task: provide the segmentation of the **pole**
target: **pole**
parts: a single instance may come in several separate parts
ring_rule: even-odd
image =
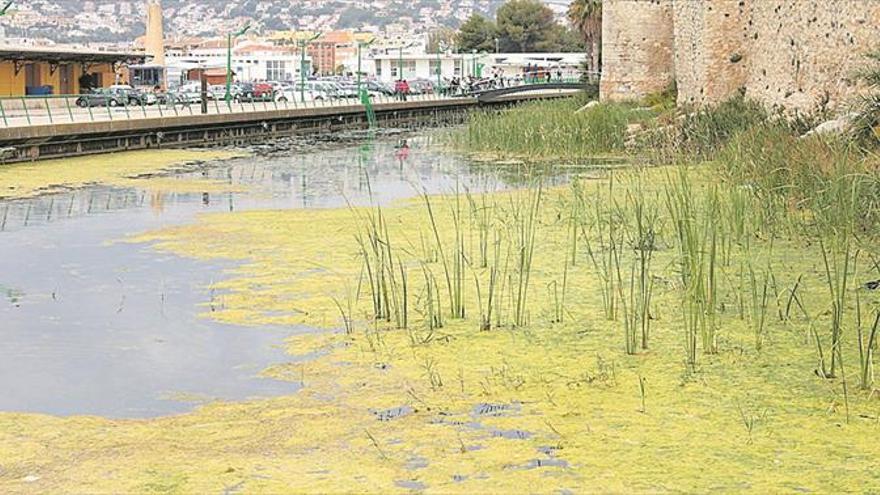
[[[226,80],[226,84],[225,99],[228,103],[232,98],[231,94],[232,72],[232,33],[228,33],[227,38],[227,61]]]
[[[301,56],[300,79],[300,90],[301,102],[305,104],[305,54],[307,43],[303,40],[300,41]]]
[[[319,33],[309,39],[299,40],[301,51],[300,83],[300,91],[301,101],[305,104],[305,81],[306,77],[305,72],[305,64],[306,50],[309,43],[315,40],[322,35]]]
[[[398,50],[399,50],[398,71],[398,80],[403,80],[403,62],[402,58],[403,54],[403,47],[399,47]]]
[[[357,82],[357,86],[358,96],[361,96],[361,88],[362,80],[361,76],[362,64],[362,43],[358,41],[357,52],[357,76],[356,78]]]
[[[235,33],[231,32],[227,34],[227,55],[226,78],[226,88],[225,99],[228,104],[232,99],[231,91],[232,79],[232,44],[233,40],[240,36],[242,36],[250,30],[251,26],[248,24]]]
[[[473,50],[472,55],[472,73],[473,77],[477,78],[476,61],[476,50]]]
[[[442,84],[441,83],[441,70],[442,64],[440,48],[438,46],[437,61],[437,92],[439,93],[441,89]]]

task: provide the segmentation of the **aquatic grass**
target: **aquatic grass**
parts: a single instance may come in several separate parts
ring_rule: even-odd
[[[639,108],[633,104],[613,104],[601,103],[591,108],[578,112],[588,100],[576,98],[547,102],[532,102],[502,112],[490,111],[474,113],[470,116],[467,129],[451,133],[451,143],[457,148],[471,152],[482,153],[501,158],[510,157],[536,160],[553,158],[571,161],[581,161],[587,157],[625,151],[627,127],[630,123],[647,120],[654,113]]]
[[[450,315],[453,319],[462,317],[464,310],[460,307],[461,299],[457,294],[455,289],[461,289],[461,280],[454,278],[451,271],[444,251],[438,226],[434,213],[430,198],[425,191],[422,196],[430,222],[430,226],[436,243],[436,249],[443,267],[447,288],[447,293],[449,300]],[[455,258],[459,258],[460,254],[457,237],[454,250]],[[453,269],[457,275],[461,275],[456,261]]]
[[[847,303],[847,299],[850,282],[852,255],[852,246],[848,239],[830,246],[820,238],[819,243],[823,262],[825,279],[831,300],[830,345],[830,366],[826,368],[824,358],[820,361],[822,375],[829,378],[837,377],[837,368],[843,366],[842,340]],[[820,356],[825,356],[820,345],[819,350]]]
[[[527,326],[529,288],[533,261],[542,203],[543,191],[543,183],[539,180],[536,185],[517,198],[511,196],[510,203],[510,210],[511,216],[508,225],[512,239],[512,248],[514,252],[514,264],[511,276],[512,283],[511,292],[513,300],[513,325],[519,327]]]
[[[648,349],[651,323],[651,305],[653,297],[654,281],[652,266],[654,253],[657,248],[659,223],[659,212],[654,206],[657,202],[656,197],[649,203],[643,182],[642,175],[638,174],[635,179],[635,188],[627,191],[627,209],[630,213],[634,228],[629,234],[629,243],[635,254],[636,259],[633,269],[634,274],[631,278],[630,300],[630,308],[634,315],[634,322],[640,333],[640,345],[643,350]]]
[[[369,211],[364,216],[355,211],[361,225],[360,230],[355,236],[363,266],[361,273],[361,279],[366,275],[372,302],[374,318],[396,323],[397,328],[406,329],[409,324],[409,297],[406,267],[398,256],[396,262],[388,226],[381,207],[375,207],[375,213]]]
[[[718,353],[717,326],[718,294],[718,250],[720,231],[720,209],[717,189],[713,187],[708,193],[699,193],[694,189],[688,168],[681,167],[674,172],[667,175],[666,190],[666,209],[676,234],[677,266],[683,289],[682,313],[685,324],[685,351],[688,365],[693,369],[697,360],[698,338],[702,343],[703,351],[708,354]]]
[[[614,216],[614,210],[610,203],[614,195],[615,176],[612,172],[608,178],[607,197],[603,197],[602,186],[597,185],[593,199],[592,219],[581,222],[582,237],[586,251],[596,273],[600,279],[605,318],[611,322],[617,319],[619,291],[618,287],[620,258],[619,247],[622,243],[622,235],[617,228],[619,224]],[[586,201],[582,196],[576,199],[581,205]],[[594,236],[596,240],[595,248],[591,240]],[[580,193],[576,188],[575,193]]]
[[[760,277],[756,273],[753,265],[749,262],[749,283],[750,307],[749,316],[755,338],[755,349],[760,352],[763,348],[766,337],[766,320],[768,301],[769,277],[768,273],[762,273]]]

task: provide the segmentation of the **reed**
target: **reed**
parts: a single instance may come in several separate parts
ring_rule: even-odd
[[[692,367],[696,364],[698,340],[702,342],[703,351],[708,354],[718,353],[717,328],[718,282],[718,265],[717,261],[720,219],[718,194],[715,188],[702,196],[694,191],[687,167],[681,167],[673,174],[668,174],[666,186],[666,208],[676,234],[677,264],[683,289],[682,311],[685,324],[685,347],[687,364]]]
[[[618,311],[618,300],[620,296],[620,291],[618,287],[620,258],[619,247],[622,242],[622,235],[619,231],[613,208],[610,201],[614,196],[615,177],[613,173],[609,175],[607,194],[607,198],[603,198],[600,186],[597,186],[593,201],[594,209],[591,223],[582,223],[581,228],[586,251],[596,273],[600,280],[605,318],[610,321],[616,320]],[[596,246],[591,240],[594,236],[596,240]]]
[[[538,221],[542,206],[543,184],[539,181],[537,185],[515,199],[511,196],[511,211],[513,215],[510,226],[511,234],[513,240],[514,262],[511,291],[513,298],[513,326],[521,327],[527,325],[529,287],[538,227]]]
[[[625,151],[627,125],[631,123],[647,120],[653,116],[653,112],[640,109],[635,104],[600,104],[583,111],[577,111],[588,101],[585,97],[558,101],[528,103],[503,112],[489,111],[472,114],[465,129],[451,134],[451,142],[456,148],[503,157],[516,157],[539,160],[548,158],[581,161],[586,157]]]

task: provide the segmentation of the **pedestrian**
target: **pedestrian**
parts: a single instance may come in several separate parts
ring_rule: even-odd
[[[402,101],[407,101],[407,98],[410,91],[410,87],[407,81],[406,80],[402,80],[401,95],[402,93]]]

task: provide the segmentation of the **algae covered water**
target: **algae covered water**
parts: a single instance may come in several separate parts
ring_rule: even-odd
[[[145,231],[193,222],[197,214],[262,209],[318,208],[391,201],[427,192],[447,192],[458,185],[476,190],[496,186],[493,179],[473,174],[461,159],[439,151],[425,135],[387,138],[364,143],[268,148],[255,155],[217,162],[207,162],[159,176],[147,176],[113,185],[95,186],[0,202],[0,330],[4,344],[0,349],[0,411],[119,417],[148,417],[185,411],[198,404],[214,400],[237,400],[293,393],[300,383],[260,377],[261,371],[274,364],[292,361],[283,349],[285,337],[310,330],[299,326],[261,326],[257,329],[200,318],[199,313],[212,311],[215,277],[235,267],[232,263],[196,261],[158,252],[146,244],[125,241]]]

